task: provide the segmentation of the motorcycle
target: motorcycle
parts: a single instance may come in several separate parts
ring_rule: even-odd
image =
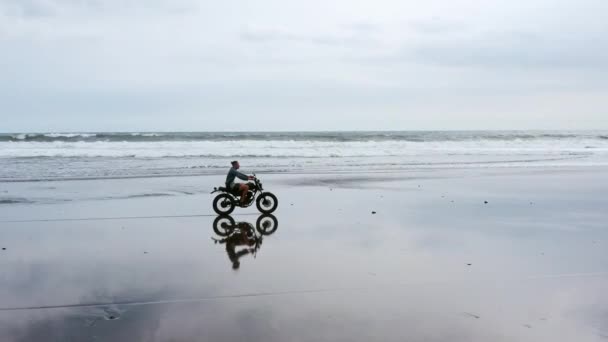
[[[221,192],[213,199],[213,208],[216,213],[220,215],[228,215],[234,211],[235,207],[247,208],[252,205],[255,201],[257,209],[264,214],[269,214],[275,211],[278,206],[278,200],[276,196],[270,192],[264,192],[262,182],[254,175],[253,182],[248,182],[249,189],[244,202],[241,202],[241,194],[231,189],[224,187],[215,187],[211,194],[218,192]]]

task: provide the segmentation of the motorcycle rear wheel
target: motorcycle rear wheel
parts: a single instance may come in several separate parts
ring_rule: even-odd
[[[216,196],[213,202],[213,208],[216,213],[220,215],[228,215],[234,211],[236,205],[233,199],[230,195],[223,193]]]

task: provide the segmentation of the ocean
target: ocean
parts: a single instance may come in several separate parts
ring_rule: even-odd
[[[116,178],[218,174],[226,173],[230,160],[239,159],[244,171],[264,173],[351,172],[388,172],[418,169],[449,168],[548,167],[608,165],[608,131],[396,131],[392,132],[195,132],[45,133],[0,133],[0,182],[52,180]]]

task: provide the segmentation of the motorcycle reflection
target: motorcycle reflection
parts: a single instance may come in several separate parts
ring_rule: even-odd
[[[263,236],[268,236],[274,233],[278,228],[278,222],[276,217],[270,214],[265,214],[258,217],[255,228],[251,223],[243,221],[237,223],[231,216],[227,215],[218,216],[213,223],[213,231],[222,238],[211,237],[215,244],[225,244],[227,254],[232,264],[232,269],[238,270],[240,266],[240,258],[246,255],[251,254],[255,257],[262,244]]]

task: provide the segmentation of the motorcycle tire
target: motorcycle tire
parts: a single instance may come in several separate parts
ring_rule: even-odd
[[[220,194],[216,196],[213,202],[213,208],[215,212],[219,215],[228,215],[234,211],[236,205],[233,199],[230,195],[226,194]]]
[[[278,201],[277,197],[273,194],[269,192],[264,192],[266,193],[263,193],[257,198],[256,203],[257,208],[261,213],[265,214],[269,214],[273,212],[277,209],[278,205]]]

